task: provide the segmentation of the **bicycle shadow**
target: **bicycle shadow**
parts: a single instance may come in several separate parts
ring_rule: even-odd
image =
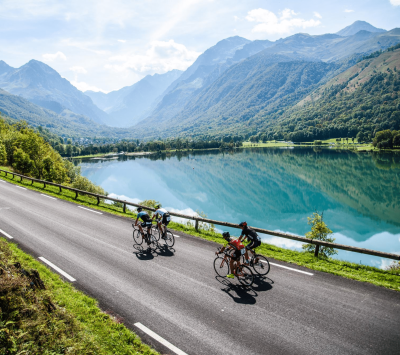
[[[272,289],[274,282],[273,280],[266,276],[254,275],[254,281],[252,287],[255,291],[259,292],[268,291]]]
[[[156,250],[156,251],[159,256],[168,257],[174,256],[176,250],[172,247],[171,248],[166,245],[159,245],[159,246]]]
[[[177,251],[173,248],[170,248],[166,245],[157,245],[156,247],[152,246],[150,246],[150,247],[145,244],[137,245],[139,244],[135,244],[134,243],[133,248],[137,250],[132,252],[134,253],[139,260],[151,260],[158,256],[169,257],[174,256],[174,252]]]
[[[250,287],[245,287],[242,285],[232,283],[225,278],[218,276],[214,277],[222,284],[226,287],[221,289],[221,290],[231,297],[234,302],[241,304],[256,304],[256,298],[258,295],[256,291]]]
[[[150,248],[146,245],[145,246],[134,244],[133,246],[136,251],[133,251],[133,254],[140,260],[151,260],[155,258],[155,256],[158,256],[154,249]]]

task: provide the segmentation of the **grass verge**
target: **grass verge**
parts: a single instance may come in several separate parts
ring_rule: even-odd
[[[400,276],[398,270],[384,270],[377,268],[359,264],[333,259],[323,259],[319,257],[315,257],[310,253],[294,251],[263,243],[257,250],[257,252],[271,258],[306,267],[315,270],[329,273],[363,282],[368,282],[380,286],[395,290],[400,291]],[[136,218],[136,214],[129,210],[125,214],[122,208],[102,202],[97,207],[97,200],[87,196],[79,196],[75,201],[75,193],[65,190],[60,193],[58,188],[49,186],[43,189],[43,184],[35,183],[33,185],[27,180],[17,181],[19,178],[4,177],[4,173],[0,172],[0,178],[30,189],[39,191],[65,200],[113,214],[126,217]],[[193,236],[223,244],[224,241],[219,233],[202,230],[198,231],[192,226],[171,222],[169,228],[173,230],[180,231]],[[1,169],[5,170],[2,166]]]
[[[108,354],[159,354],[143,343],[140,338],[122,324],[116,319],[100,310],[95,299],[89,297],[77,290],[32,257],[24,253],[14,243],[8,243],[0,237],[0,354]]]

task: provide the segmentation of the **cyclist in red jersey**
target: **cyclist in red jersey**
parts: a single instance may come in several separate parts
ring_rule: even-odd
[[[231,255],[230,262],[230,266],[231,274],[226,275],[229,278],[234,278],[235,274],[237,277],[236,269],[240,262],[240,257],[245,250],[245,248],[241,241],[239,239],[235,239],[231,238],[229,232],[225,232],[222,234],[223,238],[229,243],[226,246],[222,247],[220,251],[215,253],[218,254],[222,253],[226,250],[225,249],[229,250],[233,249],[234,251]]]

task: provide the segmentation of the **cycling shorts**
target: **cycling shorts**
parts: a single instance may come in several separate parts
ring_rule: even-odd
[[[247,250],[250,250],[255,248],[261,245],[261,240],[256,239],[256,240],[251,241],[246,247]]]
[[[142,222],[141,225],[143,228],[150,228],[152,226],[152,222]]]
[[[231,255],[232,260],[235,261],[239,261],[242,254],[243,255],[245,253],[245,249],[244,248],[240,250],[234,250],[234,251]]]
[[[162,217],[161,223],[165,225],[166,227],[169,224],[171,219],[169,214],[165,213]]]

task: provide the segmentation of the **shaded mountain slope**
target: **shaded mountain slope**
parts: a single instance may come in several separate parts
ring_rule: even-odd
[[[76,88],[49,66],[41,62],[35,60],[31,60],[26,64],[17,69],[9,67],[8,70],[4,70],[0,77],[0,87],[12,94],[21,96],[33,103],[37,105],[51,110],[58,114],[67,109],[78,114],[84,115],[98,123],[104,123],[108,120],[108,115],[93,104],[92,100]]]

